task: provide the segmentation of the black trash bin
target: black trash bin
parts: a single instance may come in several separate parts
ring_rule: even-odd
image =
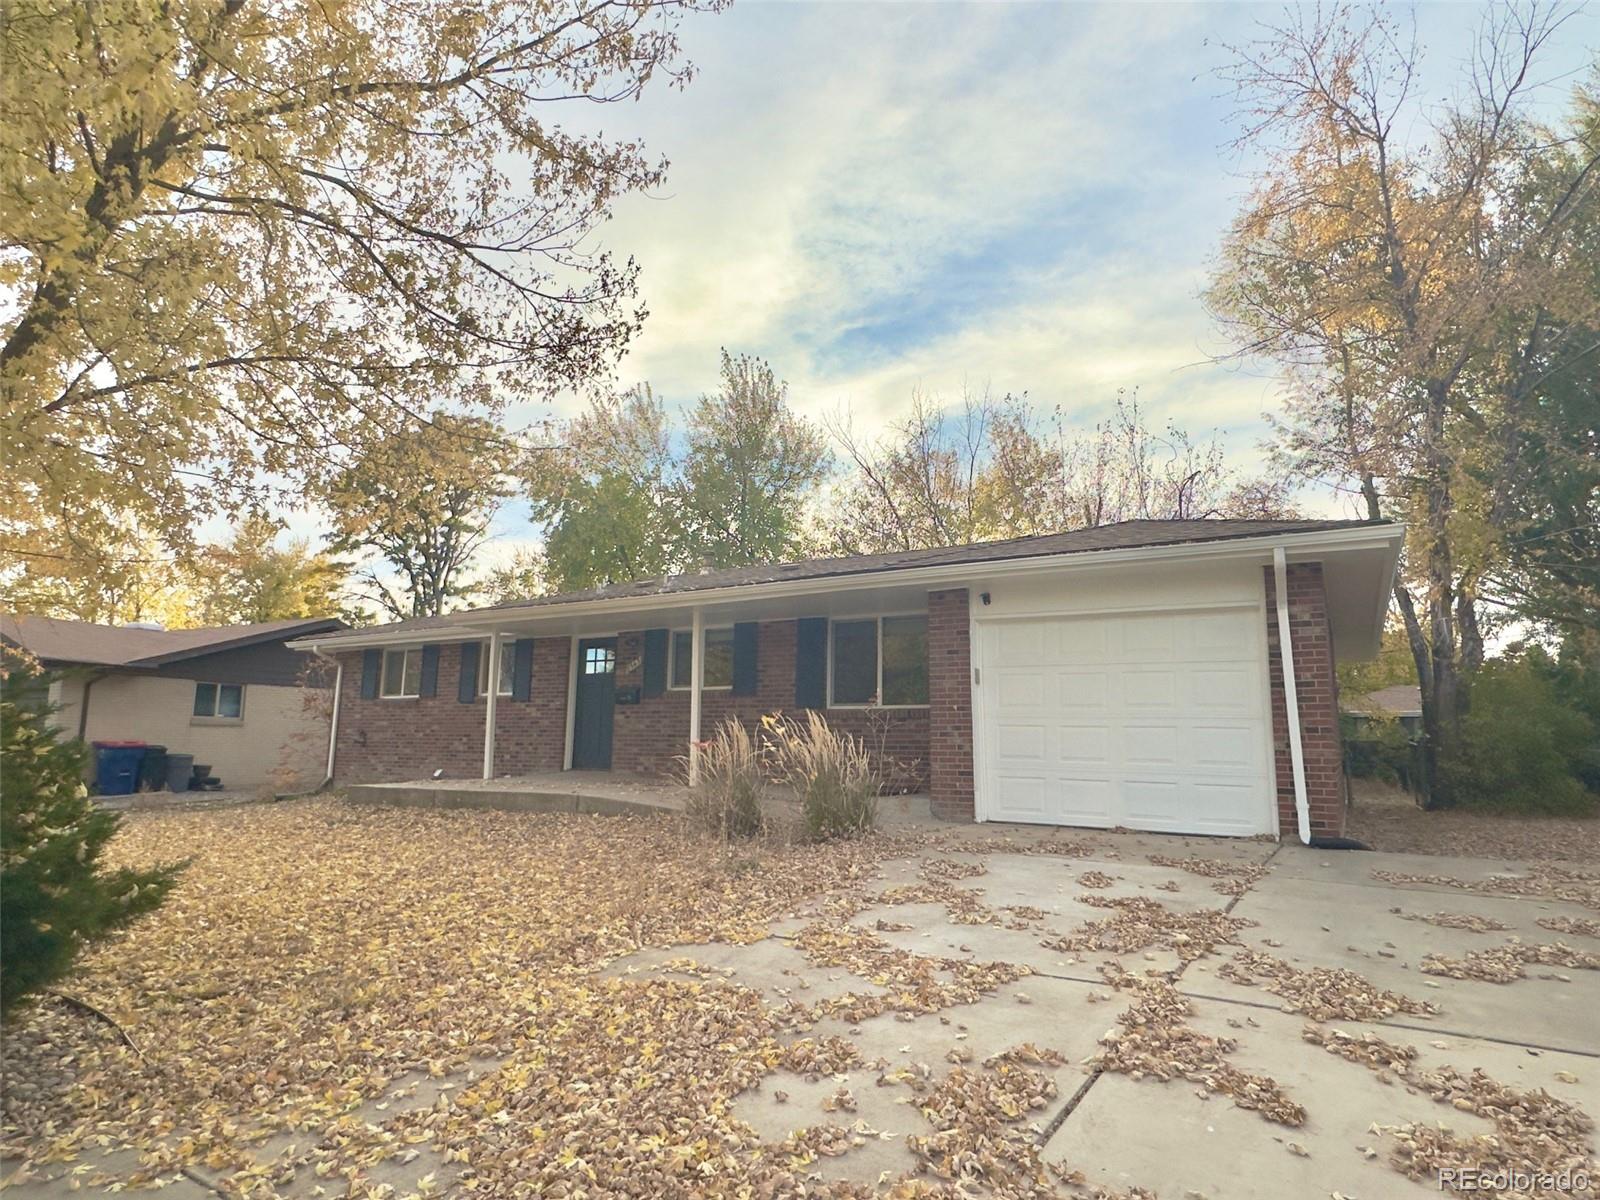
[[[187,792],[189,789],[194,759],[194,754],[168,753],[166,757],[167,768],[166,775],[166,784],[173,792]]]
[[[161,791],[168,787],[167,748],[161,745],[151,744],[146,747],[146,752],[142,761],[137,789],[141,792]]]

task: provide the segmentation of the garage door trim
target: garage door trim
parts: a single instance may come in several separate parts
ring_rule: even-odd
[[[975,816],[976,821],[1013,821],[1017,818],[994,812],[997,795],[996,762],[988,742],[990,731],[989,700],[995,665],[984,660],[989,645],[984,632],[995,626],[1044,621],[1075,621],[1169,613],[1177,615],[1232,611],[1251,614],[1253,667],[1260,710],[1264,819],[1262,831],[1278,837],[1279,819],[1276,789],[1276,764],[1264,591],[1256,601],[1230,600],[1203,601],[1186,605],[1132,604],[1100,609],[1064,612],[1030,611],[991,615],[974,611],[969,626],[972,668],[972,702],[974,746]]]

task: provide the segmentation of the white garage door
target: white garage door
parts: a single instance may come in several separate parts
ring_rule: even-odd
[[[1273,814],[1263,619],[1255,608],[990,621],[979,625],[976,751],[977,807],[981,819],[1228,835],[1270,833]]]

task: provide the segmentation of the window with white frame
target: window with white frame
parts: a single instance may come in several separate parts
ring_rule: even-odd
[[[242,720],[244,686],[239,684],[225,684],[198,682],[195,688],[193,716],[197,718],[231,720]]]
[[[901,707],[928,705],[927,620],[924,614],[833,621],[830,630],[830,705],[836,707],[868,706]]]
[[[406,649],[384,650],[380,692],[381,698],[415,698],[420,696],[422,653],[420,646]]]
[[[502,642],[500,649],[498,695],[502,697],[512,696],[514,692],[515,656],[511,643]],[[488,676],[490,668],[490,643],[484,642],[480,648],[477,693],[480,697],[487,695]]]
[[[733,677],[733,631],[731,627],[704,629],[704,659],[701,685],[703,689],[731,689]],[[671,640],[669,683],[672,689],[687,689],[691,686],[692,672],[692,630],[674,631]]]

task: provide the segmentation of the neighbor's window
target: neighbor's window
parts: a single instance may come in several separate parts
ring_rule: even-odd
[[[422,650],[418,648],[388,650],[384,651],[380,695],[384,698],[415,698],[420,696]]]
[[[502,642],[500,655],[498,695],[504,697],[513,696],[513,684],[515,669],[515,656],[511,644]],[[489,642],[484,642],[480,650],[477,695],[486,697],[490,657]]]
[[[242,719],[243,695],[243,685],[233,684],[197,683],[193,708],[193,716],[204,718]]]
[[[835,706],[920,706],[928,704],[927,641],[927,620],[922,614],[832,622],[830,644],[831,704]]]
[[[702,689],[731,688],[733,676],[733,631],[731,627],[704,629],[704,655]],[[672,636],[671,651],[670,686],[675,689],[686,689],[690,687],[692,676],[692,631],[675,631]]]

